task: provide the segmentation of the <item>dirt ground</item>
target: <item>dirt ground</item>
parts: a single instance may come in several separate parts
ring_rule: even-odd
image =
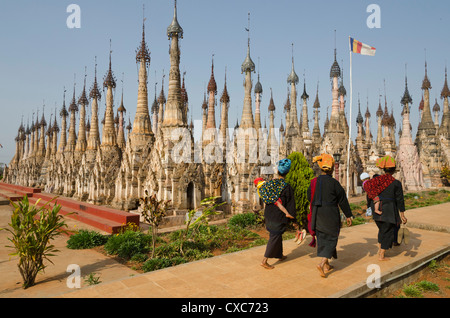
[[[436,262],[436,266],[429,266],[423,270],[420,274],[419,278],[407,286],[423,281],[427,281],[438,285],[440,290],[436,292],[432,291],[422,291],[423,298],[450,298],[450,255],[447,255],[446,257]],[[386,297],[390,298],[407,297],[402,288],[401,288]]]

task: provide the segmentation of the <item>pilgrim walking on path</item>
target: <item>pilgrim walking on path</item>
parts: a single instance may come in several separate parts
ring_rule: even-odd
[[[278,173],[276,177],[279,181],[279,182],[284,184],[280,193],[275,194],[275,196],[281,198],[282,204],[291,216],[293,218],[288,218],[274,203],[266,204],[264,211],[264,215],[266,227],[269,233],[269,239],[267,243],[266,250],[261,265],[262,266],[267,269],[272,269],[275,267],[267,263],[269,258],[276,258],[280,260],[283,260],[287,257],[283,255],[282,235],[286,230],[289,220],[295,220],[296,216],[296,207],[294,194],[294,190],[289,184],[284,181],[284,179],[290,169],[291,163],[290,159],[284,159],[278,162]]]
[[[378,233],[379,260],[390,260],[385,255],[386,250],[390,249],[393,244],[397,242],[397,228],[402,224],[406,224],[407,220],[404,215],[405,207],[402,185],[400,181],[396,180],[392,175],[396,169],[396,162],[391,156],[385,156],[385,157],[378,159],[376,165],[384,171],[384,175],[378,176],[366,182],[365,186],[369,189],[372,188],[377,188],[378,196],[380,203],[380,214],[376,213],[373,213],[373,218],[379,230]],[[374,204],[372,200],[371,205],[372,210],[374,210]]]
[[[346,196],[345,191],[338,181],[332,177],[334,165],[334,160],[332,156],[327,154],[322,154],[313,158],[313,162],[317,162],[322,171],[321,175],[311,180],[311,183],[307,191],[308,199],[311,205],[310,214],[308,217],[310,234],[317,240],[317,256],[322,258],[317,266],[318,271],[323,278],[334,268],[329,263],[329,259],[333,258],[337,258],[337,253],[336,248],[341,225],[340,207],[346,218],[347,225],[351,227],[352,221],[352,214],[349,203]],[[314,240],[310,245],[315,246]]]

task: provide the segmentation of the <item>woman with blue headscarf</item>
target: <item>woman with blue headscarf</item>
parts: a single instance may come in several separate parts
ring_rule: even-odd
[[[267,269],[273,269],[275,266],[267,264],[268,258],[276,258],[280,260],[284,260],[287,257],[283,255],[282,235],[286,230],[289,220],[285,213],[284,213],[273,203],[265,205],[264,213],[266,228],[269,233],[269,238],[261,265],[262,266]],[[282,185],[279,189],[280,193],[274,194],[281,199],[283,205],[295,221],[296,217],[296,208],[293,188],[284,180],[290,169],[291,163],[291,159],[283,159],[278,162],[277,168],[278,172],[274,181]]]

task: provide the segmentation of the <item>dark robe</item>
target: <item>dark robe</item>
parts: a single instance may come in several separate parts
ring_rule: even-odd
[[[341,220],[339,206],[347,218],[352,217],[352,213],[344,190],[338,181],[328,174],[317,177],[316,188],[314,198],[311,198],[311,185],[307,191],[308,199],[312,204],[312,209],[311,226],[312,230],[316,232],[317,242],[317,255],[320,257],[332,258],[331,257],[337,258],[336,247],[341,225]]]
[[[373,218],[377,225],[379,230],[378,237],[378,243],[380,243],[382,249],[386,250],[392,247],[393,243],[397,242],[396,234],[401,220],[399,212],[405,212],[405,206],[402,186],[401,181],[395,180],[378,195],[380,201],[382,214],[372,213]],[[372,200],[370,204],[373,211],[374,211],[374,205]]]
[[[267,204],[265,207],[264,213],[266,228],[269,233],[269,238],[264,256],[268,258],[280,258],[283,256],[282,239],[282,235],[286,230],[288,224],[292,219],[288,219],[284,213],[274,204]],[[285,207],[289,214],[296,218],[296,208],[293,188],[288,184],[281,193],[280,198],[284,207]]]

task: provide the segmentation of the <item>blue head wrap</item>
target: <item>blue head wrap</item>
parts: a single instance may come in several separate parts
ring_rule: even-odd
[[[278,162],[278,170],[280,174],[285,174],[289,172],[291,165],[291,160],[289,159],[283,159]]]

